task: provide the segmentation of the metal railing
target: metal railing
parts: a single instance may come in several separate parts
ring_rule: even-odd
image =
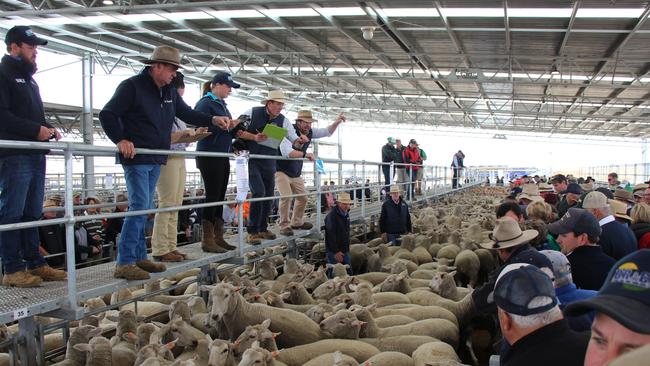
[[[75,267],[74,230],[75,223],[96,219],[107,219],[201,208],[232,204],[236,204],[239,208],[237,256],[243,256],[244,231],[243,220],[243,203],[273,200],[280,197],[249,198],[244,201],[229,200],[220,202],[198,203],[187,205],[125,212],[103,213],[93,215],[75,216],[74,212],[78,207],[73,206],[74,187],[73,157],[86,155],[97,156],[111,156],[117,153],[117,149],[113,147],[104,147],[68,142],[54,142],[50,143],[0,140],[0,148],[25,149],[49,149],[51,153],[64,156],[65,163],[64,182],[64,216],[60,218],[0,225],[0,231],[15,230],[57,224],[65,224],[66,252],[66,262],[68,275],[67,292],[68,306],[72,309],[77,308],[77,287]],[[354,176],[360,175],[362,182],[366,182],[367,177],[377,177],[376,183],[361,187],[361,198],[359,204],[362,216],[366,216],[367,197],[365,188],[378,191],[384,187],[381,166],[387,163],[349,160],[322,159],[326,167],[330,164],[351,166]],[[451,181],[451,167],[422,166],[425,172],[422,182],[424,188],[422,198],[438,193],[448,187]],[[309,197],[315,195],[316,206],[314,231],[320,232],[323,220],[321,206],[322,194],[327,192],[321,188],[322,177],[314,165],[313,186],[304,194],[294,194],[282,198]],[[189,158],[199,156],[236,158],[234,154],[191,151],[181,151],[142,149],[136,149],[137,154],[175,155]],[[478,176],[470,169],[465,169],[462,175],[462,181],[476,182]],[[284,160],[302,160],[284,158],[279,156],[251,155],[249,159]],[[328,192],[335,193],[349,191],[351,187],[338,187]],[[397,182],[397,184],[406,189],[411,182]],[[390,163],[391,167],[409,165]],[[381,199],[378,193],[377,200]]]
[[[650,179],[650,163],[640,163],[636,164],[622,164],[616,165],[594,166],[571,170],[566,171],[571,173],[576,177],[586,177],[590,176],[596,180],[596,181],[607,182],[608,174],[613,173],[617,173],[619,182],[627,181],[632,185],[642,183]]]

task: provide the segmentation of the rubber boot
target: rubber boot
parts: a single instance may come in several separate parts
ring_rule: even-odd
[[[231,245],[226,241],[225,241],[223,237],[224,233],[224,224],[222,220],[218,219],[214,222],[214,240],[217,246],[218,246],[227,250],[228,251],[236,249],[236,247]]]

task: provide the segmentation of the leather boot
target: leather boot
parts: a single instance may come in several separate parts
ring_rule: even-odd
[[[211,221],[203,219],[201,222],[203,231],[203,234],[201,244],[202,249],[204,252],[217,253],[225,253],[227,250],[218,246],[216,242],[215,243],[214,226]]]
[[[231,245],[226,241],[225,241],[223,237],[224,233],[224,224],[222,220],[218,219],[214,222],[214,238],[216,245],[221,247],[227,250],[228,251],[236,249],[236,247]]]

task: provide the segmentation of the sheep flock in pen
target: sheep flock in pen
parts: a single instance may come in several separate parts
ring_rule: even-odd
[[[401,246],[390,246],[377,237],[362,244],[354,238],[350,250],[352,276],[348,276],[345,265],[333,266],[333,277],[328,280],[324,263],[324,243],[314,243],[310,255],[303,261],[277,255],[246,266],[215,264],[219,279],[211,285],[196,286],[197,269],[169,278],[86,301],[85,310],[95,313],[70,324],[70,337],[65,345],[60,331],[44,335],[45,352],[65,347],[65,353],[51,364],[71,366],[135,366],[173,365],[222,366],[307,365],[312,366],[351,365],[398,366],[451,365],[483,365],[494,352],[493,344],[500,339],[498,327],[492,318],[472,313],[471,290],[482,284],[499,263],[493,254],[477,245],[486,241],[495,223],[494,210],[504,192],[498,188],[476,188],[441,198],[424,207],[411,207],[413,233],[403,236]],[[110,304],[123,304],[129,298],[175,285],[172,291],[96,314]],[[2,328],[0,336],[5,337],[17,331],[16,325]],[[281,253],[282,247],[275,247],[254,255]],[[0,365],[8,364],[8,354],[0,354]],[[46,324],[55,320],[39,316],[39,323]]]

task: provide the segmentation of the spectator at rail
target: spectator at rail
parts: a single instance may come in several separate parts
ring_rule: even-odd
[[[425,170],[424,166],[420,166],[418,170],[417,171],[416,182],[416,186],[415,190],[417,195],[422,195],[422,190],[425,185],[424,177],[425,171]],[[421,149],[418,144],[419,155],[420,153],[420,158],[419,165],[423,165],[425,160],[427,160],[427,156],[423,149]],[[488,186],[489,184],[489,177],[488,179]]]
[[[411,200],[415,198],[415,185],[417,178],[417,173],[420,169],[421,159],[419,152],[417,141],[415,139],[411,139],[408,145],[403,152],[403,159],[404,163],[409,164],[406,168],[406,172],[408,179],[408,184],[404,186],[405,191],[409,199]]]
[[[93,220],[82,221],[82,225],[88,234],[90,245],[100,248],[101,257],[109,257],[110,250],[104,246],[106,242],[103,227],[103,221],[100,219],[91,219]],[[84,205],[99,205],[101,202],[99,198],[93,196],[89,196],[84,201]],[[85,209],[84,215],[96,215],[101,212],[99,208],[90,207]]]
[[[238,137],[247,140],[248,149],[251,154],[277,156],[280,150],[259,144],[269,138],[262,132],[268,123],[287,130],[287,138],[293,145],[297,142],[306,143],[309,139],[304,135],[298,136],[290,121],[281,112],[288,100],[283,91],[279,90],[271,90],[262,101],[263,106],[254,107],[242,114],[250,118],[250,123],[246,131],[238,131]],[[249,184],[253,198],[268,198],[274,196],[275,183],[276,161],[264,159],[250,159],[248,164]],[[249,223],[247,229],[247,243],[255,245],[259,244],[264,240],[273,240],[277,236],[268,230],[268,221],[272,206],[272,200],[251,202]]]
[[[231,203],[223,206],[223,208],[222,219],[226,227],[234,227],[238,225],[237,207],[237,203]]]
[[[633,203],[638,203],[643,202],[643,199],[645,191],[646,191],[650,185],[643,183],[639,184],[638,184],[633,187],[633,193],[635,202]]]
[[[396,149],[394,145],[396,144],[396,140],[392,137],[387,137],[387,143],[383,146],[381,151],[382,155],[382,162],[384,163],[382,166],[382,170],[384,178],[384,189],[388,188],[391,183],[391,163],[395,161],[396,153]]]
[[[628,214],[628,209],[626,203],[616,200],[609,200],[609,204],[611,209],[611,212],[614,217],[616,221],[628,227],[631,223],[632,219]]]
[[[74,231],[75,262],[78,266],[83,264],[88,261],[93,257],[101,257],[102,249],[100,245],[95,245],[87,231],[83,225],[79,222],[75,224]]]
[[[460,150],[453,155],[451,166],[452,174],[452,188],[460,188],[459,180],[462,176],[462,171],[464,167],[464,162],[465,154]]]
[[[7,53],[0,62],[0,139],[44,142],[61,139],[61,135],[53,126],[46,121],[43,104],[37,84],[33,77],[37,69],[36,60],[37,48],[47,44],[46,40],[38,37],[28,26],[14,26],[7,31],[5,38]],[[41,216],[44,194],[47,149],[16,149],[2,148],[0,154],[0,225],[13,224],[38,220]],[[66,272],[51,268],[39,252],[38,228],[32,227],[15,230],[0,231],[0,255],[4,269],[2,284],[6,286],[27,287],[36,287],[44,281],[60,281],[66,278]]]
[[[604,366],[620,355],[650,343],[650,323],[647,318],[650,313],[650,250],[641,250],[624,257],[613,266],[606,279],[604,284],[596,296],[589,299],[572,303],[567,307],[566,312],[569,316],[581,315],[593,311],[597,312],[591,330],[591,338],[585,356],[585,366]]]
[[[366,201],[371,201],[372,193],[370,188],[371,184],[370,179],[367,179],[365,183],[364,190],[364,196]]]
[[[121,233],[124,220],[124,217],[118,217],[116,218],[111,218],[107,219],[106,224],[105,230],[106,234],[106,240],[108,243],[112,243],[116,248],[117,244],[117,237]],[[124,194],[120,194],[116,196],[116,206],[112,213],[127,212],[128,208],[128,197]]]
[[[632,223],[630,227],[636,238],[638,243],[638,249],[650,249],[650,205],[642,202],[635,205],[632,209],[631,213]]]
[[[603,283],[608,272],[615,260],[603,252],[603,248],[597,244],[602,231],[597,219],[585,209],[572,208],[559,220],[547,226],[552,234],[558,235],[557,240],[562,252],[566,255],[571,265],[572,275],[575,284],[579,289],[598,290]]]
[[[409,208],[407,204],[400,195],[401,192],[398,185],[391,185],[389,193],[390,199],[385,200],[382,204],[379,222],[380,233],[384,243],[390,243],[393,245],[399,245],[401,242],[400,237],[404,234],[412,232],[412,226]]]
[[[49,266],[57,268],[62,268],[65,264],[66,241],[65,240],[65,226],[62,224],[51,224],[53,225],[42,226],[38,227],[39,239],[40,244],[39,251],[42,256],[46,257],[51,255],[53,256],[45,259]],[[57,218],[57,211],[43,211],[41,219],[44,220],[49,220]],[[50,209],[58,207],[55,201],[47,200],[43,204],[43,209]]]
[[[404,164],[403,155],[403,151],[407,148],[402,145],[401,139],[396,139],[395,154],[394,165],[395,171],[394,178],[394,182],[403,183],[410,181],[406,173],[406,169]]]
[[[582,366],[585,352],[589,338],[585,333],[579,333],[572,330],[563,315],[551,280],[548,275],[534,265],[518,264],[510,264],[502,270],[496,282],[493,297],[498,309],[497,315],[502,333],[504,338],[510,346],[500,362],[505,366],[526,365],[568,365]]]
[[[578,301],[588,299],[596,295],[597,291],[592,290],[578,289],[573,282],[570,263],[567,257],[559,251],[553,250],[543,250],[539,252],[543,254],[549,259],[553,267],[553,284],[555,288],[555,292],[562,310],[564,310],[568,304]],[[590,331],[595,314],[592,312],[576,317],[568,317],[569,326],[575,331],[583,332]]]
[[[499,219],[503,217],[509,217],[513,219],[518,222],[523,222],[525,219],[524,212],[520,205],[513,201],[507,201],[509,202],[504,202],[499,205],[496,210],[496,218]]]
[[[327,214],[324,221],[325,225],[325,239],[326,255],[328,264],[335,264],[340,263],[350,265],[349,251],[350,247],[350,224],[349,211],[353,202],[347,193],[344,192],[337,195],[337,206]],[[328,276],[331,277],[331,269],[328,269]],[[347,272],[351,274],[349,267]]]
[[[306,196],[291,198],[285,196],[306,194],[304,179],[302,178],[303,160],[279,160],[276,162],[277,168],[275,175],[275,184],[281,196],[278,206],[280,234],[286,236],[293,236],[293,229],[309,230],[314,226],[310,223],[304,221],[304,214],[308,199]],[[312,128],[312,124],[317,121],[309,110],[302,110],[297,113],[295,123],[292,127],[297,135],[307,136],[307,142],[297,142],[293,143],[285,137],[282,141],[279,148],[282,156],[290,158],[305,158],[311,161],[316,159],[313,153],[307,152],[312,140],[331,136],[336,130],[340,124],[346,121],[345,115],[341,112],[334,122],[325,128]],[[292,200],[294,201],[290,216],[290,208]]]
[[[219,202],[224,201],[230,174],[230,159],[226,157],[218,157],[196,156],[196,165],[201,173],[205,188],[206,202]],[[235,82],[229,73],[219,71],[213,76],[208,89],[204,92],[202,97],[196,104],[195,109],[212,115],[233,118],[227,106],[226,101],[233,89],[240,89],[240,84]],[[224,207],[220,206],[204,207],[201,223],[203,235],[201,241],[203,250],[207,252],[222,253],[236,248],[223,239],[224,230],[224,223],[222,217]],[[212,135],[198,142],[196,151],[230,153],[232,149],[232,139],[237,137],[237,133],[243,126],[228,130],[224,130],[212,125],[209,129]]]
[[[616,172],[611,172],[610,174],[609,172],[607,179],[608,183],[608,187],[612,192],[616,190],[618,188],[622,188],[621,183],[618,178],[618,176]]]
[[[84,209],[74,208],[83,205],[82,196],[81,192],[75,192],[73,195],[73,205],[74,211],[73,209],[74,216],[82,216],[84,213]]]
[[[233,121],[226,117],[211,116],[202,112],[192,110],[179,95],[176,88],[171,84],[180,65],[180,54],[178,49],[168,46],[157,46],[149,60],[144,61],[146,66],[141,73],[125,80],[118,86],[113,96],[99,113],[99,119],[106,134],[118,148],[117,159],[124,169],[129,199],[129,210],[137,211],[153,208],[153,198],[156,184],[160,174],[160,165],[166,164],[168,155],[137,154],[135,148],[170,149],[172,127],[177,117],[187,123],[205,127],[214,124],[223,129],[231,128],[239,121]],[[151,262],[147,257],[144,229],[147,218],[146,214],[125,218],[118,246],[118,256],[114,277],[130,280],[141,280],[150,278],[149,272],[163,272],[166,268],[164,264]]]
[[[600,192],[590,192],[585,198],[582,207],[596,217],[602,229],[598,243],[602,248],[604,253],[617,260],[630,253],[637,250],[638,244],[633,232],[627,226],[616,221],[614,217],[606,196]]]

